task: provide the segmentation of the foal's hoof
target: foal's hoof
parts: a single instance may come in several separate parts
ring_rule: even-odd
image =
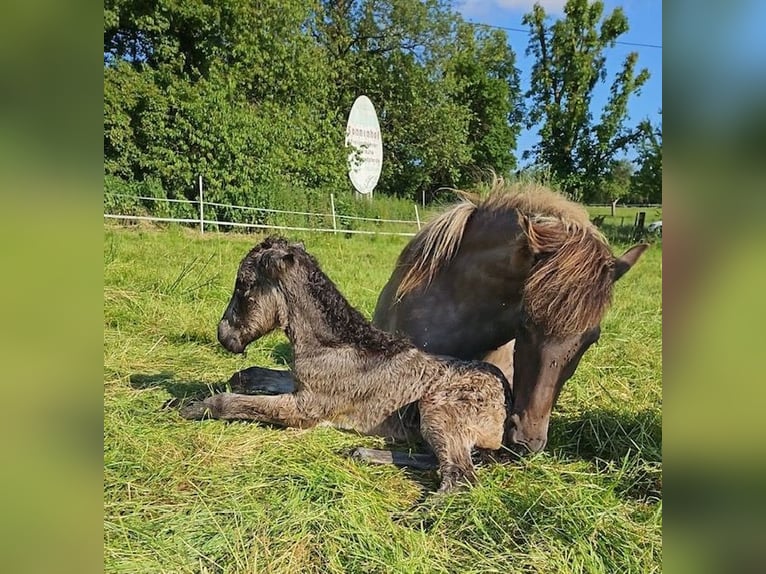
[[[201,420],[207,418],[213,418],[213,414],[209,405],[202,401],[195,401],[179,408],[179,415],[185,419],[192,420]]]
[[[443,495],[470,488],[477,481],[475,473],[454,467],[450,467],[441,471],[441,483],[436,495]]]

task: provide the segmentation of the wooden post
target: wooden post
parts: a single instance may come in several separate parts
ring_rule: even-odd
[[[422,229],[421,228],[421,224],[419,216],[418,207],[416,203],[415,206],[415,213],[418,230]]]
[[[337,234],[337,229],[336,214],[334,202],[334,194],[331,193],[330,196],[331,203],[332,217],[333,226],[334,234]]]
[[[198,180],[199,186],[199,210],[200,226],[200,230],[201,234],[204,234],[204,221],[203,198],[203,189],[202,176],[200,175]]]

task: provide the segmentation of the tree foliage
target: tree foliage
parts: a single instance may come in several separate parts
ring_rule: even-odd
[[[605,16],[602,1],[568,0],[563,18],[551,23],[539,4],[524,18],[531,31],[528,51],[535,59],[529,90],[522,94],[515,56],[504,31],[468,24],[446,0],[104,0],[104,185],[124,190],[135,184],[148,193],[160,193],[172,198],[194,198],[197,175],[205,176],[210,201],[248,205],[267,202],[280,190],[291,189],[307,194],[352,193],[347,177],[347,151],[343,147],[346,118],[354,99],[364,93],[374,102],[380,120],[384,149],[383,173],[375,193],[412,198],[447,186],[462,187],[491,170],[506,176],[517,168],[515,146],[522,124],[539,128],[540,139],[534,149],[535,171],[550,174],[554,183],[583,201],[601,201],[631,194],[649,197],[658,156],[661,174],[661,138],[647,139],[647,129],[627,127],[627,104],[648,78],[647,70],[636,71],[637,54],[629,53],[612,82],[609,97],[596,118],[592,107],[594,88],[607,80],[606,51],[629,27],[621,8]],[[630,145],[639,148],[639,169],[634,175],[620,156]]]
[[[290,186],[310,190],[349,190],[344,135],[347,113],[358,94],[368,94],[378,110],[384,140],[384,170],[377,193],[416,197],[423,191],[461,183],[479,168],[492,168],[503,174],[515,165],[514,150],[519,126],[512,123],[522,105],[514,56],[503,32],[486,34],[464,24],[448,3],[441,0],[317,0],[310,2],[295,0],[107,0],[104,7],[104,148],[106,181],[158,181],[169,197],[193,197],[196,175],[206,176],[211,201],[250,203],[264,198],[273,187]]]
[[[640,137],[640,131],[625,126],[630,96],[638,92],[650,75],[646,68],[636,73],[637,53],[628,53],[611,85],[610,94],[597,121],[593,118],[592,101],[594,89],[607,78],[605,49],[613,46],[616,40],[628,30],[628,22],[621,8],[617,8],[609,15],[603,18],[604,6],[601,1],[568,0],[564,9],[566,15],[549,26],[544,9],[538,3],[523,19],[530,29],[529,52],[535,59],[528,96],[532,102],[527,120],[529,127],[539,126],[540,142],[534,147],[535,161],[549,167],[552,175],[561,186],[577,198],[586,201],[602,200],[618,153],[625,150]]]
[[[638,168],[631,178],[631,200],[641,203],[662,203],[662,125],[654,126],[648,121],[644,121],[640,126],[642,135],[638,145]]]

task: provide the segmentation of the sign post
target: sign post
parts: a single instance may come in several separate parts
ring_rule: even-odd
[[[379,123],[373,104],[366,96],[362,95],[356,99],[349,114],[346,132],[346,146],[351,148],[348,158],[349,166],[349,177],[353,186],[358,193],[372,198],[372,193],[380,177],[383,156],[382,141]]]

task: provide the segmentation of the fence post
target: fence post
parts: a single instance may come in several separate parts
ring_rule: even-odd
[[[337,234],[337,230],[336,215],[334,201],[334,194],[331,193],[330,196],[331,203],[332,217],[334,234]]]
[[[200,226],[200,230],[201,234],[204,234],[204,223],[203,200],[203,189],[202,176],[200,175],[198,180],[199,184],[199,208]]]
[[[421,228],[421,224],[419,216],[418,207],[416,203],[415,206],[414,204],[416,220],[418,229],[419,231]]]

